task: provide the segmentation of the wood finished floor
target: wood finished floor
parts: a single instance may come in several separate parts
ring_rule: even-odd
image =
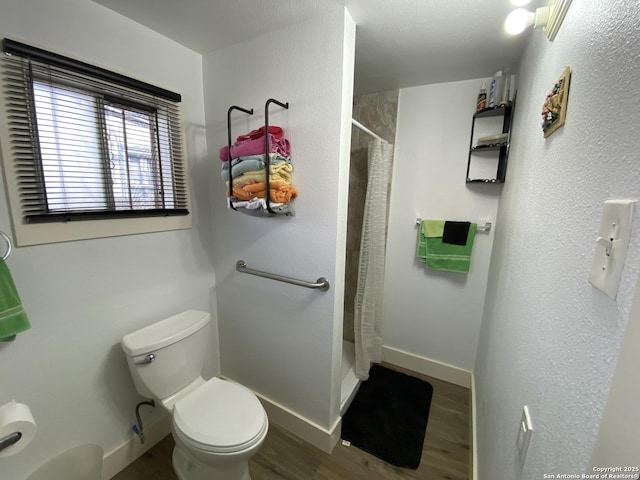
[[[252,480],[341,480],[364,479],[369,480],[400,479],[455,480],[469,480],[471,460],[470,447],[470,393],[468,389],[402,369],[394,366],[386,366],[428,381],[432,384],[434,391],[420,465],[417,470],[395,467],[353,446],[348,447],[339,442],[331,455],[325,453],[289,433],[276,425],[270,425],[268,434],[263,446],[250,462],[250,472]],[[171,434],[116,476],[112,480],[177,480],[171,465],[171,456],[174,443]]]

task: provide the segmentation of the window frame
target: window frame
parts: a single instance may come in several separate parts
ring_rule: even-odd
[[[47,217],[43,223],[33,216],[27,221],[23,209],[20,186],[21,176],[20,168],[13,154],[12,133],[10,126],[10,108],[16,108],[4,92],[4,80],[0,97],[0,148],[5,188],[8,200],[16,246],[21,246],[164,231],[191,228],[192,221],[187,166],[184,125],[179,117],[178,161],[173,158],[174,143],[167,144],[172,151],[169,177],[179,185],[179,199],[173,208],[126,210],[118,210],[106,212],[61,214],[62,221],[49,222]],[[150,84],[96,66],[4,38],[2,42],[3,53],[59,67],[123,87],[168,99],[176,103],[181,101],[180,95]],[[140,110],[151,110],[150,106],[135,102],[135,98],[128,99],[119,97],[111,98],[105,93],[104,100],[115,104]],[[176,129],[175,124],[170,127],[172,142]],[[35,110],[30,112],[32,127],[35,120]],[[33,160],[35,167],[41,163],[39,151],[38,158]],[[30,82],[39,82],[37,76],[31,76]],[[39,181],[44,182],[44,173],[39,172]],[[164,182],[166,177],[161,173],[160,182]],[[168,124],[172,121],[167,118],[161,119]],[[101,154],[101,162],[109,158]],[[158,128],[158,114],[154,128]],[[33,93],[33,83],[29,83],[31,88]],[[54,216],[46,213],[45,217]],[[103,124],[97,127],[106,128]],[[41,192],[45,191],[41,184]],[[36,133],[31,136],[38,138]]]

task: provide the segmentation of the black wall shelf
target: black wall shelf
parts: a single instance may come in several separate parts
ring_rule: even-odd
[[[506,176],[506,169],[508,160],[514,105],[510,105],[493,107],[476,112],[473,116],[470,139],[469,153],[466,176],[466,183],[504,183]],[[493,144],[473,145],[478,140],[473,138],[476,130],[476,121],[486,118],[503,116],[502,128],[500,132],[493,132],[498,133],[507,134],[506,142],[495,143]],[[473,161],[477,161],[481,158],[486,158],[497,155],[497,166],[495,175],[487,178],[471,178],[470,175]]]

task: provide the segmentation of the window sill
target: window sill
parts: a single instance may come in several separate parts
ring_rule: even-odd
[[[192,225],[192,218],[190,214],[183,216],[159,217],[123,219],[96,220],[56,223],[33,224],[13,223],[16,246],[26,246],[100,238],[185,229],[190,229]]]

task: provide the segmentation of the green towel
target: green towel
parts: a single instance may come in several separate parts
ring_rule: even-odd
[[[443,236],[445,220],[423,220],[421,223],[421,227],[422,233],[426,238],[435,237],[441,237]]]
[[[422,227],[419,229],[419,233],[417,255],[420,261],[432,269],[464,273],[469,271],[472,250],[477,224],[471,222],[466,245],[458,245],[443,243],[442,237],[425,237]]]
[[[0,342],[14,341],[17,333],[23,332],[31,327],[24,311],[10,272],[4,260],[0,258]]]

